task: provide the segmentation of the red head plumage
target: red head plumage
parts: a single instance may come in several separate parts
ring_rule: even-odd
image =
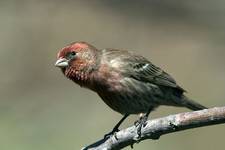
[[[65,76],[74,81],[82,86],[88,79],[88,75],[92,70],[94,65],[96,65],[96,59],[97,49],[93,46],[85,42],[75,42],[66,46],[59,51],[57,55],[57,59],[58,59],[55,65],[58,67],[60,67],[65,75]]]

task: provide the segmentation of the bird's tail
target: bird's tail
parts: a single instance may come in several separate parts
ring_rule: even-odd
[[[206,109],[208,108],[194,101],[183,95],[182,102],[183,100],[183,106],[195,111],[195,110],[199,110]]]

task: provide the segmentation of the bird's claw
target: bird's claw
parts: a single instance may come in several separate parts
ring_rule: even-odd
[[[142,116],[144,117],[140,117],[137,121],[135,121],[134,125],[136,126],[137,130],[137,135],[138,135],[136,139],[137,139],[137,140],[141,138],[141,129],[147,125],[146,121],[147,123],[147,116]]]
[[[118,129],[113,129],[112,131],[104,135],[104,139],[109,138],[117,132],[121,131]]]

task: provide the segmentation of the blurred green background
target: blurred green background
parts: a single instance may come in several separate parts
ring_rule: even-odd
[[[59,69],[54,66],[58,50],[67,44],[76,41],[87,41],[99,48],[106,48],[104,47],[128,49],[143,55],[175,77],[177,82],[188,91],[187,95],[208,107],[221,106],[225,104],[225,29],[225,0],[200,0],[196,1],[192,0],[185,1],[175,0],[142,0],[138,1],[132,0],[91,0],[70,1],[24,0],[0,0],[0,63],[1,67],[0,90],[0,150],[76,150],[101,138],[106,132],[110,131],[115,124],[122,116],[113,111],[105,105],[95,93],[81,88],[65,78]],[[185,131],[164,136],[158,141],[148,140],[134,145],[134,148],[142,150],[146,149],[163,150],[161,149],[185,150],[224,149],[225,125],[213,126]],[[154,118],[189,110],[183,108],[161,107],[150,116]],[[130,126],[138,116],[131,116],[122,127]]]

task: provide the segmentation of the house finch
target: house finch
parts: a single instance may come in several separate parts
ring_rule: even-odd
[[[109,49],[104,49],[100,50],[85,42],[75,42],[61,49],[58,53],[55,65],[60,68],[65,76],[81,86],[82,87],[88,88],[96,92],[109,107],[125,116],[117,123],[117,124],[110,133],[111,134],[117,131],[121,123],[131,114],[145,114],[137,120],[136,124],[138,133],[140,136],[141,129],[144,125],[150,112],[152,111],[160,105],[168,105],[173,106],[186,107],[192,110],[197,110],[204,109],[207,108],[191,100],[184,95],[185,90],[179,86],[171,76],[158,67],[153,64],[145,58],[141,56],[125,50]]]

